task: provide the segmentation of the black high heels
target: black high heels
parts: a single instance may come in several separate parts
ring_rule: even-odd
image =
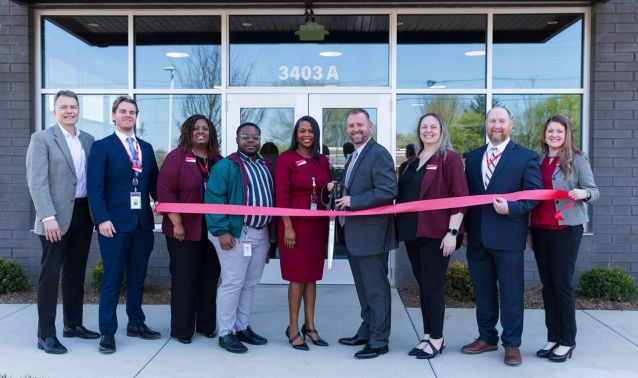
[[[430,339],[421,339],[417,345],[417,346],[412,348],[408,353],[409,356],[415,356],[423,349],[418,348],[418,345],[422,344],[420,343],[425,343]]]
[[[294,349],[307,351],[309,350],[309,346],[305,343],[305,341],[302,343],[297,345],[292,343],[297,339],[302,338],[301,334],[298,331],[297,334],[291,338],[290,339],[289,332],[290,326],[288,326],[285,331],[285,334],[288,339],[289,342]]]
[[[442,354],[442,353],[446,346],[444,339],[442,342],[440,349],[436,349],[436,348],[429,339],[427,342],[430,346],[432,353],[429,353],[425,351],[425,349],[421,350],[416,354],[416,358],[419,359],[430,359],[436,357],[437,354]]]
[[[539,349],[536,353],[537,357],[542,358],[549,358],[549,357],[559,345],[559,343],[555,343],[550,349]]]
[[[567,358],[571,358],[572,357],[572,353],[575,348],[575,344],[574,346],[570,346],[568,350],[565,354],[559,355],[557,355],[554,350],[549,356],[548,359],[553,362],[565,362]]]
[[[319,337],[317,340],[314,339],[310,336],[307,334],[313,333],[318,335],[318,333],[316,329],[314,329],[306,328],[305,322],[302,326],[301,331],[304,337],[304,341],[306,336],[308,336],[313,344],[319,346],[329,346],[329,344],[325,341]]]

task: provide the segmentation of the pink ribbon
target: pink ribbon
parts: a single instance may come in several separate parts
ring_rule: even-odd
[[[561,211],[573,206],[575,202],[569,195],[567,191],[542,189],[543,190],[529,190],[503,194],[491,194],[423,200],[409,202],[356,211],[340,211],[318,210],[234,205],[212,204],[174,203],[158,203],[155,210],[158,213],[220,214],[233,215],[282,216],[308,216],[312,217],[327,216],[332,218],[338,216],[360,216],[416,212],[458,208],[489,204],[497,197],[502,197],[509,201],[528,200],[570,200],[568,204],[560,208],[555,215],[556,220],[563,220]]]

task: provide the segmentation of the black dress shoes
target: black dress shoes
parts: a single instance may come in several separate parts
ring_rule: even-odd
[[[236,335],[238,340],[242,342],[245,342],[252,345],[262,345],[267,343],[267,339],[255,333],[249,325],[244,331],[238,331]]]
[[[219,337],[219,345],[223,348],[229,352],[234,353],[244,353],[248,351],[245,345],[240,342],[234,334],[230,333]]]
[[[103,334],[100,341],[99,345],[99,349],[100,353],[106,354],[110,354],[115,352],[116,350],[114,335],[110,334]]]
[[[216,337],[216,333],[214,331],[208,332],[199,332],[199,331],[197,332],[207,338],[214,338]]]
[[[192,340],[191,338],[177,338],[176,336],[176,340],[183,344],[191,344]]]
[[[367,345],[364,348],[357,352],[354,356],[359,359],[369,359],[378,357],[379,355],[388,353],[389,349],[388,345],[381,347],[377,348],[373,348]]]
[[[52,354],[62,354],[67,352],[67,350],[59,341],[54,335],[53,337],[39,338],[37,343],[38,349],[43,350],[47,353]]]
[[[89,330],[82,325],[72,327],[64,327],[63,332],[63,337],[68,338],[74,337],[78,337],[84,339],[95,339],[100,338],[100,334],[96,332]]]
[[[345,345],[352,346],[363,345],[367,345],[367,344],[369,340],[361,337],[358,335],[354,335],[356,336],[350,337],[342,338],[338,340],[339,343]]]
[[[162,335],[158,332],[154,331],[144,324],[140,326],[127,325],[127,336],[134,337],[138,337],[149,340],[152,339],[159,339]]]

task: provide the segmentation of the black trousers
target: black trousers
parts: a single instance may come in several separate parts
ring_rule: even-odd
[[[440,248],[441,239],[435,239],[421,238],[417,240],[405,242],[406,248],[413,272],[418,283],[420,291],[420,300],[423,322],[424,334],[430,334],[431,338],[438,339],[443,337],[443,328],[445,311],[444,287],[446,274],[450,256],[444,257]]]
[[[37,292],[38,320],[38,337],[43,338],[56,336],[55,322],[60,272],[62,277],[63,320],[64,326],[71,327],[82,325],[84,286],[86,267],[92,235],[93,225],[89,214],[88,201],[84,199],[77,199],[75,203],[70,226],[59,242],[48,242],[44,236],[39,236],[42,246],[41,269],[38,281]]]
[[[166,237],[167,247],[170,255],[171,291],[171,336],[178,338],[191,338],[195,331],[202,333],[214,332],[216,328],[216,302],[217,286],[221,270],[220,264],[214,247],[208,239],[206,230],[204,227],[200,241],[180,241],[171,237]]]
[[[565,346],[574,346],[576,334],[575,303],[575,297],[574,288],[572,284],[574,271],[579,248],[583,233],[583,227],[579,225],[560,230],[552,230],[537,228],[531,228],[533,248],[540,276],[543,286],[542,290],[545,312],[545,321],[548,332],[547,341],[555,342]]]

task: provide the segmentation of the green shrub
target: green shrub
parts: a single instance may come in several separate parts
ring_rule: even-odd
[[[615,301],[628,301],[634,298],[638,295],[638,289],[635,284],[633,277],[623,271],[617,267],[611,267],[593,269],[589,271],[585,272],[581,275],[579,285],[585,295],[594,298],[598,298]]]
[[[0,294],[5,294],[5,293],[18,291],[27,288],[28,282],[21,266],[16,260],[7,260],[1,257],[0,258]]]
[[[469,302],[474,301],[473,287],[467,262],[452,262],[449,266],[446,275],[446,279],[444,291],[446,296],[453,298],[460,301]]]
[[[101,287],[102,280],[104,268],[103,267],[103,263],[101,259],[98,259],[94,268],[90,272],[91,276],[91,280],[89,281],[89,285],[95,289],[99,291]],[[124,294],[126,291],[126,278],[124,277],[121,284],[120,289],[120,294]]]

